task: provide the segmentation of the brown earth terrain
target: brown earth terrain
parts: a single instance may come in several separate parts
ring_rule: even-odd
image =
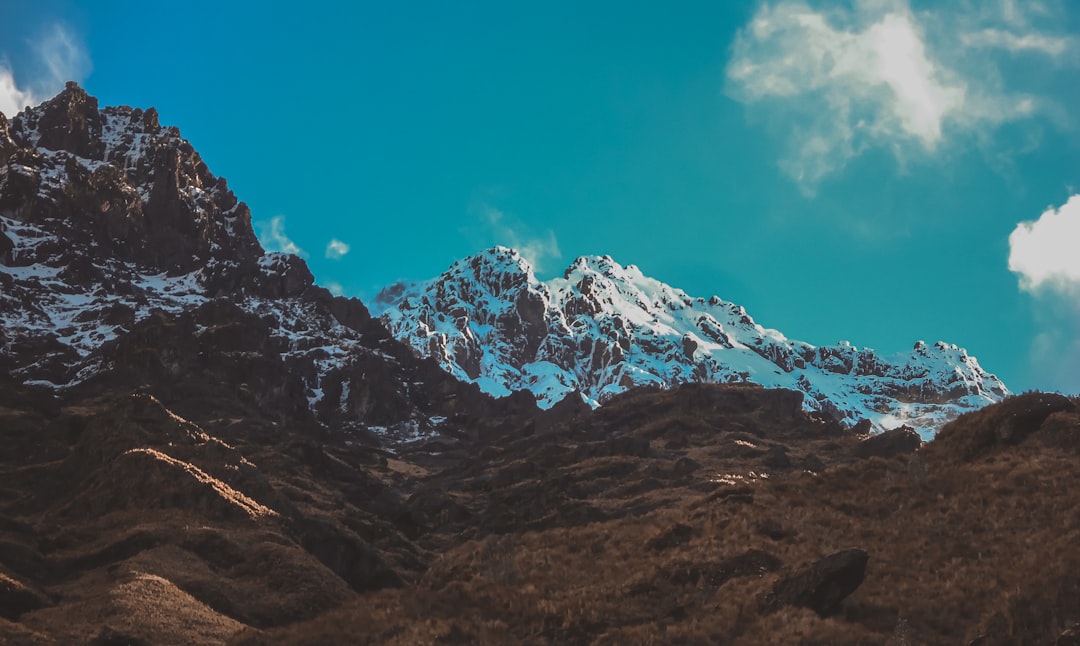
[[[185,419],[149,392],[73,394],[61,400],[46,392],[7,382],[0,394],[0,642],[16,644],[361,643],[767,644],[1017,644],[1072,643],[1080,625],[1080,410],[1075,399],[1027,393],[952,422],[928,445],[905,429],[869,439],[801,411],[799,394],[747,386],[692,385],[673,390],[629,392],[596,411],[567,404],[539,414],[526,405],[437,440],[390,449],[275,425],[257,415]]]

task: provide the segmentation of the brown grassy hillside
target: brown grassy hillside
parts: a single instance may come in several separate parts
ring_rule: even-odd
[[[495,533],[470,540],[439,555],[416,585],[365,595],[309,622],[238,639],[237,643],[347,643],[848,644],[1047,644],[1080,621],[1080,500],[1075,490],[1080,474],[1080,417],[1075,402],[1054,395],[1027,394],[955,422],[917,453],[855,459],[858,439],[784,427],[791,419],[773,409],[724,408],[747,393],[700,388],[622,400],[594,417],[625,429],[629,437],[651,437],[652,457],[616,459],[631,464],[609,485],[595,473],[598,457],[538,471],[503,490],[529,486],[535,491],[567,469],[584,492],[583,504],[632,512],[586,522],[552,520],[532,531]],[[869,556],[864,582],[829,615],[778,600],[776,593],[810,564],[847,548],[861,548]],[[664,457],[671,427],[687,434],[687,447],[671,450],[702,462],[693,479],[664,481]],[[620,487],[649,478],[648,472],[666,485],[639,496],[619,496]],[[783,446],[790,456],[788,467],[765,470],[771,446]],[[810,455],[830,464],[816,473],[804,467]],[[703,400],[696,409],[687,398],[715,396],[715,406]]]
[[[0,642],[29,644],[290,643],[838,644],[1070,643],[1062,635],[1080,623],[1080,419],[1077,401],[1054,395],[1027,393],[955,421],[924,447],[904,430],[868,440],[801,411],[798,394],[746,386],[694,385],[671,391],[627,393],[595,412],[572,405],[391,451],[277,429],[256,418],[185,420],[149,394],[99,395],[66,402],[15,385],[0,388]]]

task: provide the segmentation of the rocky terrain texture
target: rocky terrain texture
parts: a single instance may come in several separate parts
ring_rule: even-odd
[[[174,129],[160,127],[152,111],[105,107],[75,85],[0,126],[0,644],[651,644],[661,643],[1072,644],[1080,633],[1080,504],[1072,490],[1080,474],[1080,401],[1031,392],[959,416],[926,444],[911,427],[868,436],[807,405],[805,393],[742,383],[637,386],[608,396],[600,409],[573,395],[542,409],[528,390],[495,400],[393,338],[359,301],[336,298],[314,284],[302,259],[264,252],[252,234],[247,211]]]
[[[575,394],[595,406],[630,388],[647,385],[669,386],[692,382],[744,382],[802,391],[807,411],[820,411],[852,426],[866,420],[878,431],[908,424],[928,438],[946,421],[1000,399],[1009,393],[1004,384],[961,348],[951,344],[916,342],[910,352],[887,356],[843,342],[834,346],[814,347],[757,324],[742,307],[716,297],[696,298],[642,274],[634,265],[623,267],[608,256],[577,258],[560,278],[539,282],[528,262],[512,249],[497,247],[454,264],[439,277],[423,283],[393,285],[376,297],[375,306],[388,331],[422,355],[435,358],[448,372],[497,396],[516,390],[529,390],[545,408]]]

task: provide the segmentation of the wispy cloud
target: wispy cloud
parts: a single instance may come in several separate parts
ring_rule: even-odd
[[[340,283],[332,281],[325,282],[325,286],[334,296],[344,296],[344,288]]]
[[[727,71],[728,93],[749,106],[787,139],[787,150],[779,165],[811,194],[822,180],[870,148],[889,149],[901,163],[914,156],[934,154],[952,134],[978,132],[1014,120],[1030,117],[1042,108],[1041,98],[1005,91],[1000,71],[993,57],[972,55],[972,50],[998,49],[1009,54],[1024,52],[1060,59],[1076,45],[1070,37],[1039,31],[1031,26],[1030,15],[1009,2],[974,17],[954,7],[916,13],[905,0],[857,0],[848,8],[817,9],[799,0],[785,0],[763,5],[736,37]]]
[[[286,253],[306,257],[306,252],[290,239],[285,232],[285,216],[279,215],[268,221],[255,222],[260,242],[266,251]]]
[[[0,58],[0,111],[9,116],[13,116],[27,106],[35,105],[59,92],[67,81],[82,82],[92,69],[91,60],[80,38],[64,25],[56,22],[28,42],[34,56],[24,65],[20,75],[21,83],[17,82],[14,68],[6,55]]]
[[[1003,29],[983,29],[983,30],[961,35],[961,42],[968,47],[997,48],[1005,49],[1013,53],[1030,52],[1043,54],[1055,59],[1060,59],[1070,52],[1076,50],[1078,40],[1074,37],[1056,36],[1034,33],[1018,33]]]
[[[92,69],[90,59],[81,40],[77,37],[62,24],[54,24],[44,32],[43,36],[32,44],[35,51],[47,70],[47,82],[59,88],[69,80],[82,80]]]
[[[325,257],[329,259],[336,260],[340,259],[350,252],[350,245],[337,239],[331,239],[325,250]]]
[[[1080,392],[1080,372],[1076,368],[1080,363],[1080,304],[1080,194],[1074,194],[1059,208],[1048,207],[1037,220],[1020,222],[1009,237],[1009,269],[1017,274],[1020,288],[1032,294],[1035,320],[1040,332],[1031,343],[1031,360],[1042,382],[1070,393]]]
[[[474,208],[482,219],[482,226],[487,232],[494,243],[514,248],[531,264],[536,271],[546,271],[549,262],[560,260],[562,256],[555,233],[550,229],[541,234],[534,234],[528,225],[519,219],[485,202],[481,202]]]

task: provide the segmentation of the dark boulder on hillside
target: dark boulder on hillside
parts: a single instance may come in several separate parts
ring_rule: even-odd
[[[920,437],[911,427],[903,426],[868,438],[855,447],[855,456],[863,458],[875,457],[890,458],[915,452],[923,444]]]
[[[835,553],[823,558],[787,577],[780,580],[766,598],[764,604],[767,609],[775,609],[787,605],[805,607],[815,611],[820,616],[825,617],[836,613],[840,608],[841,603],[861,585],[865,577],[869,556],[864,550],[855,548]]]

